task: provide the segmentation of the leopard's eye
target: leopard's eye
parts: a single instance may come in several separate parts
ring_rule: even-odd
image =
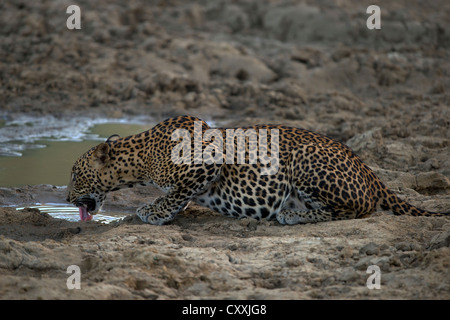
[[[72,182],[75,182],[76,178],[76,173],[72,173],[72,177],[71,178]]]

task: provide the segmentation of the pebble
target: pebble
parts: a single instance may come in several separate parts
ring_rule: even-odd
[[[372,242],[369,243],[361,248],[359,252],[362,254],[371,255],[375,255],[379,253],[379,250],[378,245]]]
[[[400,251],[409,251],[416,250],[420,249],[418,245],[412,242],[408,242],[404,241],[405,242],[400,242],[395,245],[395,248]]]

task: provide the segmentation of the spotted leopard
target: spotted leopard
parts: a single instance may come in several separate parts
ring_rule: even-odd
[[[198,117],[180,116],[163,121],[148,131],[122,138],[115,135],[83,154],[75,163],[72,169],[67,200],[79,207],[81,220],[89,220],[101,207],[108,192],[137,185],[154,185],[164,191],[165,195],[137,209],[137,215],[146,223],[161,225],[170,221],[192,201],[212,209],[224,215],[238,218],[249,217],[257,219],[275,219],[282,224],[296,224],[367,217],[378,209],[390,210],[396,215],[430,216],[449,214],[429,212],[410,205],[388,189],[373,172],[349,147],[333,139],[311,131],[279,125],[262,125],[243,128],[245,130],[252,129],[256,132],[268,132],[268,155],[277,146],[278,164],[276,172],[262,174],[261,168],[269,166],[261,160],[251,163],[249,158],[250,150],[248,145],[244,150],[246,162],[238,163],[228,160],[237,160],[238,153],[233,154],[235,158],[222,161],[209,161],[175,162],[172,152],[180,142],[172,137],[175,130],[181,129],[188,133],[194,147],[195,139],[200,139],[200,148],[204,151],[213,144],[216,139],[205,139],[203,135],[210,127]],[[275,129],[279,134],[279,140],[276,146],[271,139]],[[195,123],[200,124],[201,136],[195,136]],[[225,138],[227,129],[218,128]],[[195,157],[193,146],[191,156]]]

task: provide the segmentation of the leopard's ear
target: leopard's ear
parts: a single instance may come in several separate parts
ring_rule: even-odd
[[[94,167],[98,169],[107,165],[110,161],[110,148],[109,144],[105,142],[98,145],[93,152],[92,157]]]
[[[120,137],[118,134],[114,134],[110,136],[106,141],[106,142],[110,142],[115,141],[121,138]]]

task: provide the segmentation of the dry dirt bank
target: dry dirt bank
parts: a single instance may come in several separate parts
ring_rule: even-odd
[[[171,224],[160,227],[143,224],[136,216],[130,215],[120,222],[106,225],[95,222],[69,222],[52,218],[33,208],[18,212],[10,208],[0,208],[0,266],[2,273],[0,280],[0,297],[16,299],[183,299],[203,298],[214,299],[257,299],[366,298],[397,299],[450,299],[448,271],[450,260],[450,223],[448,218],[440,217],[433,218],[397,217],[381,212],[367,219],[283,227],[275,222],[257,221],[250,219],[237,220],[223,217],[196,205],[192,205]],[[145,188],[124,191],[111,197],[106,210],[125,211],[139,205],[143,198],[151,200],[158,192]],[[370,290],[366,287],[367,269],[371,264],[381,268],[381,290]],[[72,264],[81,268],[81,290],[68,290],[66,283],[68,276],[66,270]],[[28,194],[38,195],[39,199],[47,199],[53,189],[47,185],[20,189],[21,196],[15,198],[18,202]],[[431,197],[414,196],[414,203],[427,204],[436,203]],[[63,196],[64,190],[58,189],[53,196]],[[448,195],[441,198],[447,205],[450,199]]]

